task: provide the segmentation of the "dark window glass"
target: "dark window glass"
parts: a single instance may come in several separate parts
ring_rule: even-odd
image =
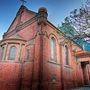
[[[66,65],[69,65],[68,56],[68,48],[69,47],[65,46],[65,55]]]

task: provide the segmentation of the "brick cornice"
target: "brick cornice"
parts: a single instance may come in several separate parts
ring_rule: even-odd
[[[6,45],[4,44],[9,43],[20,44],[20,43],[25,44],[26,40],[19,39],[11,38],[9,39],[3,39],[0,43],[0,45]]]

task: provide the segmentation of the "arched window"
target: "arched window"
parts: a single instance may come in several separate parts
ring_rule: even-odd
[[[68,48],[66,44],[65,47],[65,57],[66,65],[69,65],[68,56]]]
[[[55,62],[55,58],[56,48],[56,43],[54,38],[53,36],[50,40],[50,44],[51,52],[51,60],[54,60]]]
[[[13,45],[10,49],[9,54],[9,60],[15,60],[16,54],[16,49],[18,49],[14,46]]]

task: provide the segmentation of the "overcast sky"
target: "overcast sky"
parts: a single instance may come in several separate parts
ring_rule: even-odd
[[[47,8],[48,12],[48,17],[49,21],[51,21],[56,27],[59,23],[60,25],[62,21],[63,23],[64,18],[69,15],[69,14],[73,9],[78,8],[83,4],[81,3],[83,3],[87,0],[26,0],[27,2],[25,5],[27,8],[36,12],[37,12],[40,7],[42,7],[42,6]],[[6,32],[11,23],[15,16],[17,12],[20,7],[21,3],[20,4],[20,0],[0,0],[0,40],[4,32]]]

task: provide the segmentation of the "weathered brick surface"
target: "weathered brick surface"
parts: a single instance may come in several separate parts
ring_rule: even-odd
[[[19,19],[20,21],[20,16],[17,16],[4,37],[4,38],[0,44],[1,44],[1,46],[5,47],[4,57],[2,58],[5,60],[0,60],[0,90],[66,90],[71,88],[74,87],[80,86],[84,84],[83,71],[82,73],[81,61],[85,61],[86,58],[90,59],[90,56],[84,56],[84,58],[80,58],[80,56],[78,60],[81,62],[77,62],[76,60],[75,51],[77,48],[77,51],[82,51],[82,48],[81,48],[76,44],[73,42],[69,42],[69,40],[66,40],[64,36],[62,36],[62,33],[57,30],[56,27],[55,27],[47,21],[44,22],[45,17],[41,19],[39,17],[40,23],[38,24],[39,21],[37,21],[38,19],[39,18],[35,19],[36,21],[31,22],[29,26],[28,23],[30,22],[26,23],[24,22],[35,16],[37,14],[30,12],[28,12],[25,8],[22,15],[21,20],[23,22],[18,22]],[[54,37],[56,42],[55,62],[54,63],[51,59],[50,52],[50,41],[51,37]],[[8,60],[9,52],[11,46],[13,46],[14,44],[17,48],[17,53],[15,59],[16,60]],[[66,65],[65,56],[65,50],[64,46],[67,45],[68,47],[68,53],[69,65]],[[88,80],[90,77],[90,68],[89,70],[90,65],[87,66],[88,74]],[[29,56],[27,59],[27,49],[29,49]],[[23,26],[21,27],[18,28],[17,22],[20,26],[21,25]],[[10,33],[13,32],[14,34]],[[14,31],[16,30],[17,28],[17,31]],[[19,9],[22,10],[23,10],[23,9]]]

